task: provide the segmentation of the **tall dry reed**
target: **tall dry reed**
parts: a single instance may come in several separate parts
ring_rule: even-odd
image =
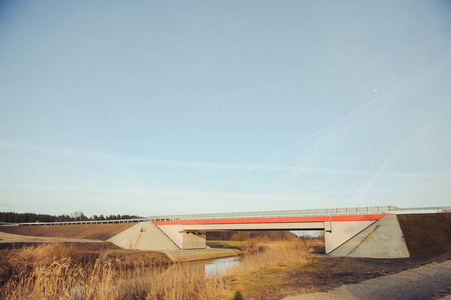
[[[230,276],[237,276],[249,272],[270,267],[283,267],[292,264],[300,264],[306,262],[310,258],[310,254],[307,251],[308,245],[301,240],[295,240],[295,241],[280,243],[263,243],[254,245],[253,248],[257,250],[253,255],[244,256],[240,263],[229,269],[228,274]]]
[[[0,261],[0,299],[98,299],[102,300],[121,299],[167,299],[171,300],[194,299],[225,299],[230,296],[224,277],[216,276],[206,279],[203,272],[194,272],[185,265],[178,264],[168,267],[163,259],[152,253],[133,252],[121,254],[117,252],[86,253],[73,246],[57,243],[14,250],[1,250]],[[235,276],[259,269],[275,266],[281,266],[294,263],[301,263],[307,260],[308,256],[305,250],[305,244],[293,243],[254,245],[261,252],[244,257],[241,263],[231,270],[227,276]]]
[[[182,265],[176,265],[168,268],[163,265],[150,267],[143,261],[136,260],[132,267],[129,262],[124,264],[116,255],[114,260],[105,255],[90,256],[91,260],[84,257],[74,248],[61,244],[53,244],[33,247],[16,250],[4,250],[1,260],[7,267],[3,275],[10,276],[2,282],[0,289],[0,299],[114,299],[221,299],[224,294],[224,283],[220,277],[206,279],[202,273],[193,273]]]

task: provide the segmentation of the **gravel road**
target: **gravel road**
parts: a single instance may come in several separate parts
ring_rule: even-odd
[[[441,263],[431,263],[417,268],[411,269],[395,274],[368,280],[355,284],[344,285],[328,292],[297,295],[284,298],[283,300],[312,300],[335,299],[371,299],[380,300],[404,299],[408,300],[417,299],[451,299],[450,291],[451,293],[451,259]],[[445,292],[439,292],[445,290]]]

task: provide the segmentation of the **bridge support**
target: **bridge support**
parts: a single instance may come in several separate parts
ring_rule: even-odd
[[[188,231],[184,230],[183,225],[157,225],[158,228],[171,240],[181,249],[201,249],[206,248],[206,233],[201,231]]]
[[[327,254],[331,252],[338,247],[363,230],[375,222],[376,221],[335,221],[330,223],[330,229],[325,228],[325,249]]]
[[[108,241],[111,242],[124,249],[145,250],[161,251],[162,250],[176,250],[180,248],[174,243],[155,225],[151,222],[140,222],[124,231],[109,239]]]
[[[406,258],[410,256],[409,251],[405,242],[403,234],[396,215],[387,215],[372,224],[352,237],[332,251],[327,253],[331,256],[367,257],[378,258]]]

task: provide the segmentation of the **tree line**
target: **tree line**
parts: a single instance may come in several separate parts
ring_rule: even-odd
[[[113,214],[105,216],[103,214],[87,217],[84,213],[80,212],[76,212],[69,215],[64,214],[60,215],[39,214],[33,213],[27,213],[5,212],[0,212],[0,222],[5,223],[25,223],[34,222],[56,222],[79,221],[109,220],[129,219],[140,218],[135,215],[119,215],[121,214],[115,215]]]

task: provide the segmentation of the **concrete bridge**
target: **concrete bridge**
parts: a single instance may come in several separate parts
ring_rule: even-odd
[[[403,213],[409,211],[446,211],[451,207],[400,208],[393,206],[377,206],[375,207],[356,207],[324,209],[246,212],[232,213],[198,214],[154,216],[140,219],[124,220],[90,221],[43,223],[27,223],[15,224],[21,226],[64,225],[136,222],[137,224],[114,236],[108,240],[123,248],[145,250],[176,250],[201,249],[206,248],[206,232],[213,231],[248,230],[320,230],[325,232],[325,247],[326,253],[332,256],[349,256],[372,257],[409,257],[409,253],[399,224],[395,213]]]
[[[113,242],[125,248],[157,250],[194,249],[206,248],[206,231],[253,230],[325,230],[325,246],[327,254],[340,256],[349,255],[361,245],[363,240],[373,249],[379,248],[384,249],[382,257],[408,257],[409,255],[402,233],[394,212],[403,210],[394,206],[378,206],[376,207],[362,207],[304,210],[270,211],[231,213],[179,215],[159,216],[148,217],[145,221],[110,239]],[[372,253],[362,255],[374,257]],[[376,237],[376,241],[372,243],[368,243]]]

